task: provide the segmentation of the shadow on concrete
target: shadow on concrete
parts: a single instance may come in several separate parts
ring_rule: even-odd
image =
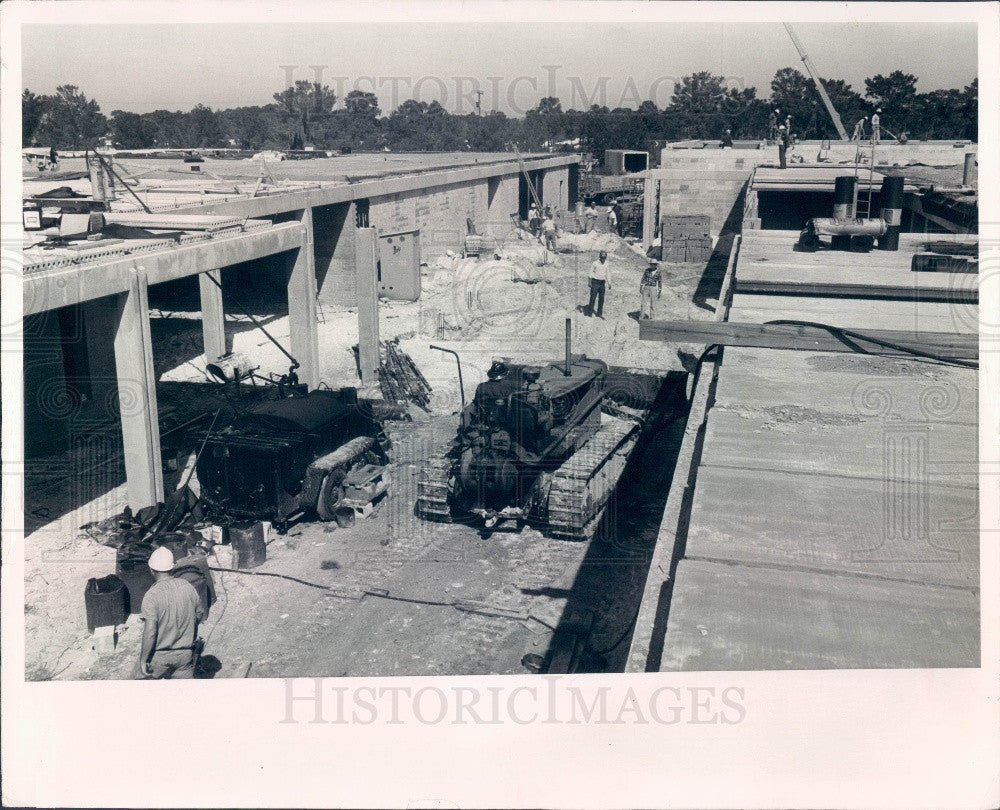
[[[714,312],[716,307],[707,304],[708,299],[718,299],[728,265],[729,257],[735,237],[741,231],[746,192],[746,186],[744,186],[734,203],[721,229],[715,248],[706,265],[693,295],[693,303],[701,309]]]
[[[542,587],[537,592],[555,598],[567,598],[567,603],[544,657],[544,672],[568,671],[562,666],[572,659],[568,670],[577,672],[624,671],[632,633],[683,436],[688,404],[685,397],[687,373],[672,370],[667,374],[657,394],[642,436],[582,562],[572,586],[568,589]]]

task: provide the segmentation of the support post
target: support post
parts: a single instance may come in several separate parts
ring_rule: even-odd
[[[221,269],[207,271],[198,275],[202,324],[204,354],[206,363],[213,363],[227,353],[223,296],[222,289],[213,280],[221,285]]]
[[[302,246],[295,251],[295,257],[287,285],[287,292],[289,312],[290,350],[300,365],[298,372],[299,380],[311,389],[315,388],[319,382],[317,314],[317,290],[314,258],[311,208],[307,206],[303,211],[301,221],[304,232]]]
[[[147,280],[144,273],[138,273],[132,279],[129,291],[117,295],[117,322],[114,339],[114,348],[123,441],[128,503],[133,511],[155,504],[163,499],[163,483],[155,376],[153,362],[149,318]]]
[[[972,152],[967,152],[964,157],[963,176],[962,185],[966,187],[971,187],[975,178],[975,165],[976,153]]]
[[[656,201],[659,184],[653,175],[652,171],[647,171],[644,176],[643,232],[643,244],[644,250],[648,251],[652,243],[655,231]]]
[[[358,313],[359,356],[361,378],[364,385],[377,384],[380,363],[377,280],[378,271],[377,262],[377,236],[374,228],[358,228],[355,237],[356,258],[355,265]]]

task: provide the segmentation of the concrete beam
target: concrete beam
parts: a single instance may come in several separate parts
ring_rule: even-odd
[[[134,511],[155,504],[163,499],[163,481],[155,378],[149,321],[148,284],[145,274],[137,273],[132,276],[128,290],[117,296],[118,319],[114,337],[114,350],[118,384],[118,400],[121,417],[128,504]]]
[[[298,371],[299,379],[312,389],[319,385],[319,360],[317,318],[317,292],[313,246],[311,209],[306,208],[300,226],[303,231],[303,244],[296,252],[287,287],[291,352],[301,365]]]
[[[198,275],[200,296],[204,354],[207,363],[214,363],[218,358],[227,353],[223,296],[221,286],[221,270],[210,270]]]
[[[206,242],[176,247],[164,251],[138,254],[106,262],[97,262],[27,274],[23,278],[24,316],[128,291],[137,268],[145,272],[149,284],[160,283],[294,249],[303,244],[303,232],[300,223],[288,223],[265,230],[216,239]]]
[[[422,172],[374,179],[295,192],[271,194],[253,198],[222,201],[201,205],[191,205],[167,210],[202,214],[213,213],[254,217],[264,217],[317,205],[326,205],[363,199],[368,199],[462,183],[468,183],[498,176],[519,175],[521,169],[515,160],[444,170]],[[579,162],[579,155],[565,155],[546,158],[524,159],[527,170],[565,167]]]
[[[355,233],[356,259],[355,268],[356,276],[359,336],[359,354],[362,382],[365,386],[377,384],[378,377],[377,372],[380,364],[377,283],[377,237],[375,228],[358,228]]]

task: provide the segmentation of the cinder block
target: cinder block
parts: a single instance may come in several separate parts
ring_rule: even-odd
[[[98,655],[106,655],[114,652],[117,642],[117,634],[115,625],[108,625],[95,628],[93,637],[94,639],[94,649]]]

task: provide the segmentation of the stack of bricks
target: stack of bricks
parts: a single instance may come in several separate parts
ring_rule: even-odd
[[[666,215],[661,220],[661,260],[669,262],[680,263],[686,262],[697,263],[707,262],[712,252],[712,239],[710,233],[710,217],[706,215]]]

